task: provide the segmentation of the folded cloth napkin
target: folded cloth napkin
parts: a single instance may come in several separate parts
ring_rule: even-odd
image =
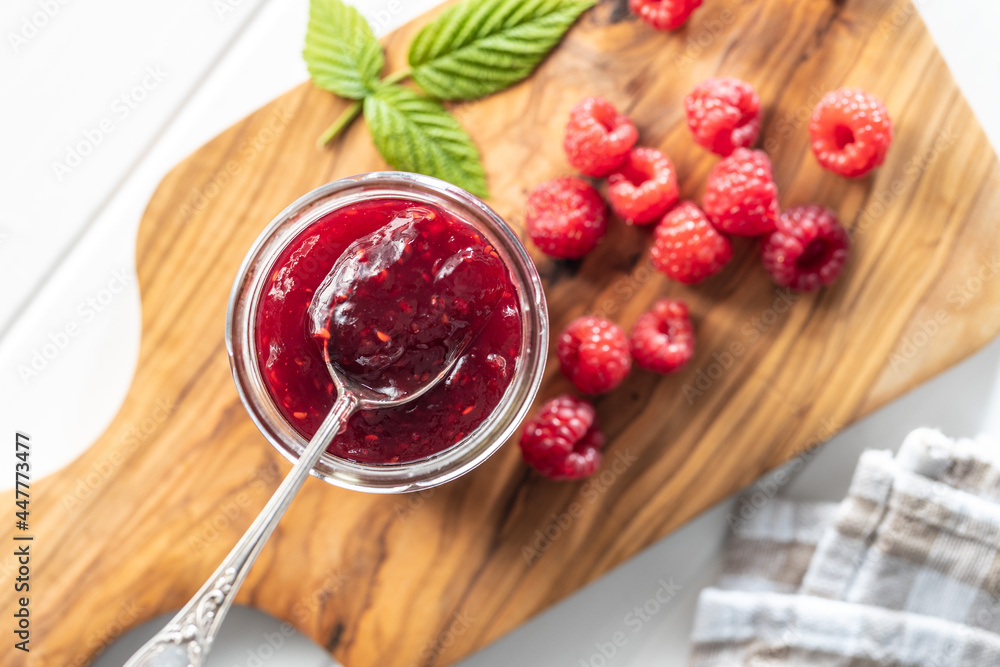
[[[1000,637],[990,632],[935,618],[863,605],[793,594],[705,589],[699,599],[690,665],[698,667],[772,666],[821,667],[989,667],[1000,665]]]
[[[968,465],[977,459],[956,454],[969,448],[967,442],[954,446],[936,432],[918,431],[908,437],[895,460],[888,451],[868,451],[862,456],[847,498],[840,506],[833,526],[824,533],[802,582],[799,593],[936,617],[997,632],[1000,626],[1000,505],[991,499],[996,490],[986,486],[997,471],[995,466]],[[926,470],[934,463],[940,479],[948,479],[965,491],[914,471]]]
[[[795,502],[775,496],[755,511],[747,521],[735,528],[727,542],[723,570],[717,585],[719,589],[750,591],[793,593],[798,591],[821,538],[834,521],[838,508],[836,503]]]
[[[691,662],[692,667],[747,665],[887,666],[892,665],[1000,665],[1000,519],[1000,466],[996,446],[986,441],[951,441],[935,431],[921,429],[909,435],[895,459],[889,452],[869,451],[862,455],[847,498],[840,504],[798,503],[774,497],[756,511],[730,538],[719,588],[703,591],[696,615]]]

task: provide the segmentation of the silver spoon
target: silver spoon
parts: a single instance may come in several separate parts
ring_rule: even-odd
[[[125,667],[201,667],[238,590],[285,511],[330,443],[355,411],[388,408],[413,401],[432,389],[449,374],[460,355],[479,331],[472,329],[458,330],[456,339],[443,341],[445,350],[440,372],[428,378],[409,376],[409,380],[398,373],[381,387],[373,387],[371,381],[363,382],[331,360],[331,326],[336,308],[347,306],[357,284],[393,267],[404,256],[415,233],[414,224],[432,211],[415,207],[410,215],[399,218],[382,229],[358,240],[343,253],[314,295],[309,308],[309,330],[321,346],[326,365],[337,391],[336,401],[292,469],[242,538],[197,593],[165,626],[125,663]]]

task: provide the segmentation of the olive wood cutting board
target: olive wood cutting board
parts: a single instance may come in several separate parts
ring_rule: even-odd
[[[627,327],[657,297],[681,297],[690,304],[698,332],[696,357],[685,371],[667,378],[635,370],[620,389],[595,401],[609,440],[605,468],[594,482],[556,484],[527,470],[513,442],[465,478],[423,495],[376,497],[308,480],[237,598],[288,621],[351,667],[445,665],[472,653],[617,565],[757,477],[972,353],[1000,332],[1000,172],[995,155],[911,2],[900,0],[709,0],[678,33],[659,33],[631,17],[623,0],[603,2],[584,16],[553,56],[525,84],[455,111],[483,152],[494,207],[520,232],[526,191],[544,179],[570,172],[560,146],[567,109],[586,94],[605,95],[636,120],[642,143],[662,148],[677,164],[683,196],[700,200],[705,177],[717,159],[694,144],[684,122],[682,97],[698,80],[725,73],[754,83],[765,105],[761,145],[772,155],[783,206],[817,202],[832,207],[852,230],[856,246],[847,271],[835,287],[801,297],[773,287],[751,242],[737,241],[734,261],[723,273],[692,289],[651,272],[646,257],[650,231],[613,221],[605,241],[580,263],[553,262],[531,249],[546,284],[553,332],[581,313],[602,313]],[[244,252],[275,214],[306,191],[341,176],[384,168],[361,121],[330,147],[318,149],[316,139],[346,103],[306,82],[229,128],[167,174],[144,212],[135,251],[142,302],[142,345],[134,381],[119,414],[100,439],[72,465],[32,485],[32,639],[30,655],[4,649],[4,665],[82,666],[127,628],[182,605],[221,561],[290,467],[255,429],[236,395],[222,339],[227,297]],[[808,149],[807,118],[822,92],[845,85],[865,87],[885,99],[895,121],[896,139],[883,168],[853,182],[821,171]],[[387,37],[388,71],[399,69],[420,19]],[[539,401],[572,389],[550,362]],[[1,616],[11,619],[11,596],[4,595]],[[7,576],[17,568],[7,554],[0,561]],[[11,522],[4,521],[3,544],[11,544]],[[554,514],[572,517],[553,529]]]

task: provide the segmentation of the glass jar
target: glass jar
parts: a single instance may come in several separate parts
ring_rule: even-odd
[[[302,231],[334,210],[361,202],[382,198],[404,198],[437,206],[474,226],[497,250],[509,269],[521,309],[521,346],[512,380],[492,413],[473,431],[451,447],[425,458],[402,463],[359,463],[326,452],[311,473],[325,481],[344,488],[377,493],[402,493],[433,487],[459,477],[486,460],[514,433],[532,403],[542,378],[548,345],[548,320],[544,294],[535,266],[515,233],[491,208],[469,193],[443,181],[418,174],[398,172],[375,172],[337,180],[315,189],[288,206],[264,230],[249,251],[238,272],[229,300],[226,324],[226,343],[233,377],[244,406],[263,435],[290,461],[296,460],[308,443],[280,412],[262,381],[254,335],[259,301],[266,280],[280,254]]]

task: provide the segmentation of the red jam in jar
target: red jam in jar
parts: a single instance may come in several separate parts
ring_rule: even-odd
[[[403,463],[421,459],[453,446],[478,427],[496,409],[513,377],[521,344],[521,315],[516,291],[509,269],[475,226],[433,205],[400,198],[384,198],[355,203],[330,212],[297,235],[278,256],[262,289],[253,333],[263,384],[281,414],[306,439],[314,434],[335,400],[336,391],[322,355],[325,344],[333,363],[355,379],[390,396],[407,393],[452,364],[444,378],[424,395],[400,406],[357,412],[327,450],[333,455],[363,463]],[[309,307],[317,291],[329,291],[328,321],[312,322]],[[327,275],[349,247],[356,261],[341,262],[337,275]]]

